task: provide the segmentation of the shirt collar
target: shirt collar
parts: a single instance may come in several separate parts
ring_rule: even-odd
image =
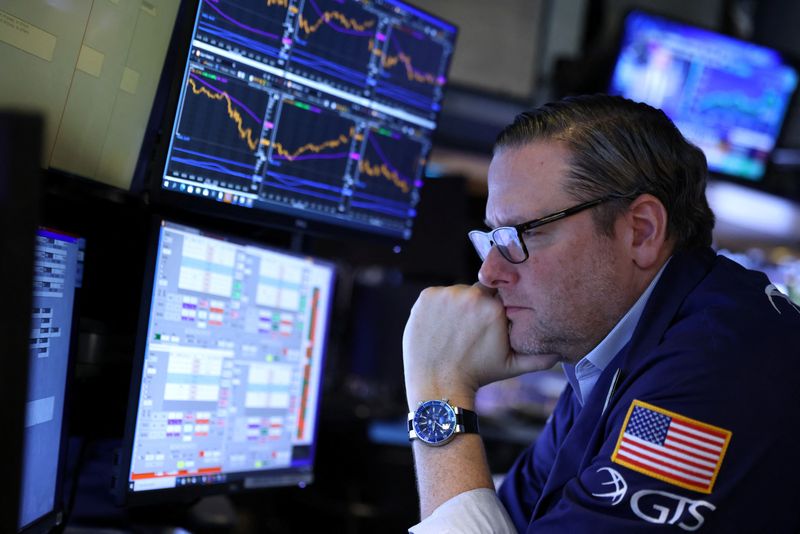
[[[600,343],[576,364],[563,364],[564,372],[576,395],[581,404],[588,398],[598,378],[610,362],[629,341],[638,323],[648,299],[670,259],[668,259],[645,290],[634,304]]]

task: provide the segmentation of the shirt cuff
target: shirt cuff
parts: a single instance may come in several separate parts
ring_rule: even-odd
[[[486,488],[479,488],[462,493],[441,504],[429,517],[409,529],[409,534],[516,534],[516,530],[499,498],[494,490]]]

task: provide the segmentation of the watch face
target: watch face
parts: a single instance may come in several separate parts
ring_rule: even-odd
[[[418,438],[426,443],[433,445],[442,445],[446,443],[453,437],[456,426],[456,416],[452,407],[446,402],[439,400],[432,400],[423,403],[417,408],[413,420],[413,428]]]

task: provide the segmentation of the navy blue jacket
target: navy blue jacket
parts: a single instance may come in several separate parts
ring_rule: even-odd
[[[765,275],[748,270],[708,249],[675,254],[657,283],[631,339],[603,372],[583,408],[568,384],[537,442],[522,454],[508,474],[498,493],[520,533],[692,531],[731,533],[800,533],[800,310],[781,295],[773,293]]]

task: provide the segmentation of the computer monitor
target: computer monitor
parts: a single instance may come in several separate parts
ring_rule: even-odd
[[[19,526],[19,491],[13,490],[20,486],[25,412],[32,297],[33,257],[36,230],[39,223],[41,179],[39,164],[43,124],[41,116],[0,110],[0,281],[0,303],[0,352],[3,356],[3,369],[0,373],[0,390],[3,396],[3,435],[0,441],[0,452],[4,460],[0,463],[0,478],[7,485],[0,502],[0,532],[14,532]]]
[[[453,25],[399,0],[310,0],[304,1],[200,0],[187,39],[186,61],[166,115],[165,138],[154,159],[150,190],[157,201],[310,232],[326,232],[347,229],[356,233],[409,240],[423,184],[423,172],[437,123],[457,31]]]
[[[118,502],[137,504],[273,486],[304,485],[312,480],[318,408],[335,270],[331,263],[270,248],[215,232],[161,220],[153,240],[156,250],[149,268],[139,344],[134,365],[130,406],[117,487]]]
[[[664,111],[687,138],[705,152],[711,174],[751,184],[764,179],[772,151],[776,147],[789,104],[798,86],[798,71],[784,56],[774,49],[635,9],[626,16],[619,50],[610,83],[609,92],[647,103]]]
[[[31,319],[27,393],[18,528],[21,533],[46,532],[62,521],[63,503],[61,493],[66,443],[65,402],[71,374],[71,355],[75,337],[73,333],[75,322],[74,306],[80,271],[81,242],[80,238],[52,229],[42,228],[37,231],[34,257],[33,282],[33,301]]]

